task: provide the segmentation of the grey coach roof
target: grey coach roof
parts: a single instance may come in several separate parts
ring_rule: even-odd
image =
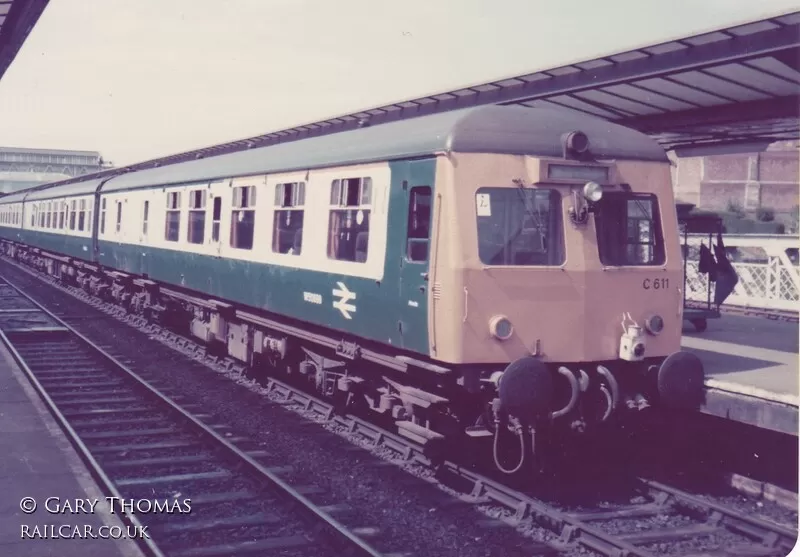
[[[579,129],[589,136],[591,152],[598,158],[610,158],[667,161],[666,153],[655,141],[642,133],[613,124],[601,119],[559,110],[513,106],[484,106],[370,127],[288,143],[265,147],[125,174],[111,179],[101,190],[107,192],[146,186],[184,183],[255,174],[287,171],[424,156],[444,151],[562,156],[561,135]]]
[[[98,185],[108,177],[101,179],[88,179],[87,181],[71,183],[65,185],[48,187],[38,186],[15,192],[6,196],[0,197],[0,205],[14,203],[18,203],[23,201],[27,202],[72,196],[95,194]]]
[[[103,179],[90,179],[84,182],[73,183],[61,186],[56,186],[48,188],[32,190],[25,199],[26,202],[49,199],[56,197],[75,196],[81,195],[94,194]]]

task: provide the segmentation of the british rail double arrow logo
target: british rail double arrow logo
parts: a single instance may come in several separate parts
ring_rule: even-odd
[[[356,306],[348,302],[356,299],[356,293],[349,291],[343,282],[336,282],[338,288],[334,288],[332,291],[333,296],[340,299],[333,301],[333,307],[339,310],[345,318],[349,320],[352,319],[350,312],[356,312]]]

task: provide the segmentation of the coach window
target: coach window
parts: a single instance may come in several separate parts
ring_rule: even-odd
[[[66,202],[62,201],[58,203],[59,207],[59,216],[58,229],[64,229],[65,223]]]
[[[188,242],[195,244],[202,244],[204,240],[205,217],[206,201],[206,190],[192,190],[189,195],[188,236]]]
[[[116,231],[118,234],[121,230],[122,210],[122,201],[117,201],[116,203],[117,207],[116,220]]]
[[[78,231],[83,231],[85,226],[86,208],[86,200],[80,200],[79,203]]]
[[[142,217],[143,221],[142,228],[142,233],[145,237],[148,232],[149,208],[149,200],[145,200],[143,203],[143,213]]]
[[[75,230],[76,226],[76,220],[77,214],[76,205],[76,201],[72,200],[70,203],[69,222],[69,226],[70,230]]]
[[[31,227],[35,227],[36,217],[36,206],[32,204],[31,211]]]
[[[169,192],[167,195],[167,206],[165,230],[165,240],[173,242],[177,242],[179,238],[180,222],[180,214],[181,192]]]
[[[52,217],[52,202],[48,200],[47,204],[47,208],[45,222],[44,224],[45,228],[50,228]]]
[[[105,234],[105,227],[106,209],[107,199],[103,198],[101,202],[100,228],[100,233]]]
[[[331,204],[328,237],[328,257],[332,259],[359,262],[367,261],[372,191],[372,181],[370,177],[336,180],[332,182],[330,200]]]
[[[273,233],[273,252],[294,255],[300,255],[302,248],[302,242],[304,215],[305,182],[288,183],[277,184],[275,188],[275,202]]]
[[[428,259],[430,231],[431,205],[431,188],[427,186],[418,186],[410,189],[410,201],[408,219],[406,257],[409,262],[422,262]]]
[[[556,266],[564,263],[565,257],[561,219],[561,196],[556,190],[541,188],[480,188],[475,196],[478,236],[478,251],[481,262],[486,265],[509,266]]]
[[[220,196],[218,196],[213,198],[212,223],[212,231],[211,238],[212,242],[218,242],[219,240],[221,220],[221,208],[222,200]]]
[[[256,191],[255,186],[242,186],[233,188],[233,208],[232,213],[230,245],[235,248],[240,249],[252,249],[253,243],[255,215]]]

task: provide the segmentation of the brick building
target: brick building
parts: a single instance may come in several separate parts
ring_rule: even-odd
[[[800,203],[800,141],[785,141],[771,144],[766,150],[760,152],[678,158],[674,157],[673,182],[678,201],[694,203],[698,208],[715,211],[725,211],[735,206],[752,215],[760,208],[774,211],[775,219],[790,225]]]

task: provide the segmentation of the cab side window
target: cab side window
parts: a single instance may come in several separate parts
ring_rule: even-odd
[[[432,192],[429,186],[412,187],[410,191],[407,233],[406,259],[411,262],[423,262],[428,260],[430,233]]]

